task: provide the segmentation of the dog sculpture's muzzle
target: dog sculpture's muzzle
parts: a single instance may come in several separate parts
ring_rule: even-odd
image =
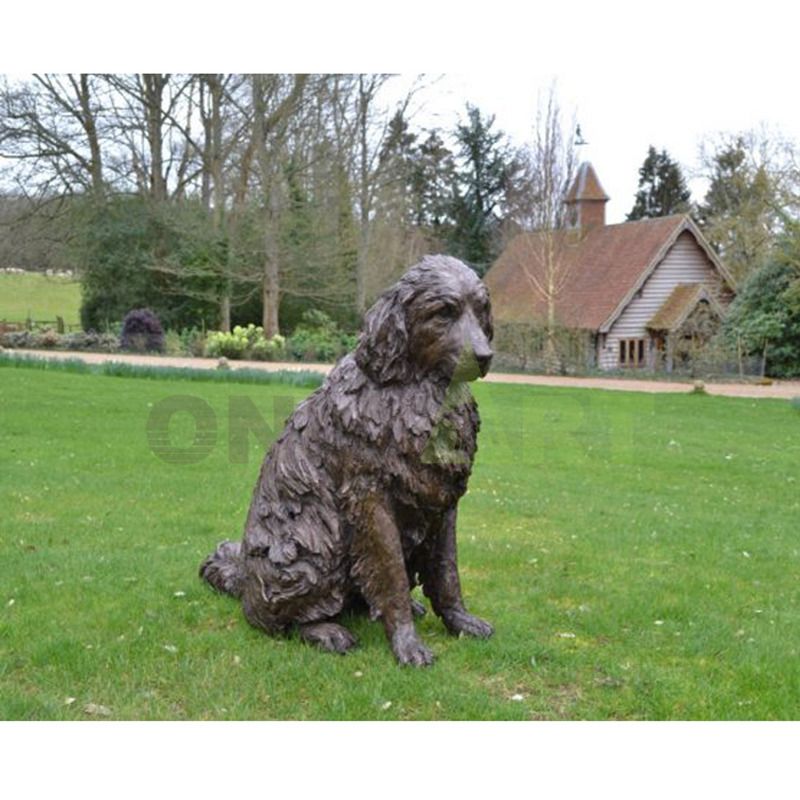
[[[465,328],[463,332],[463,345],[454,376],[456,380],[471,381],[484,376],[488,373],[493,354],[489,341],[481,326],[470,311],[465,317]]]

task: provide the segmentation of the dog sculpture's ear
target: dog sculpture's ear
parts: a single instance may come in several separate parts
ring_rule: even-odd
[[[380,298],[366,314],[364,325],[355,353],[355,359],[361,369],[375,381],[381,384],[406,380],[409,374],[408,339],[404,306],[402,302],[399,289],[395,287]]]

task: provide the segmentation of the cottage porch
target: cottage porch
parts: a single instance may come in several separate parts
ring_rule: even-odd
[[[725,311],[705,284],[678,284],[646,326],[649,340],[647,348],[647,366],[654,371],[663,370],[668,373],[682,367],[688,367],[692,361],[718,331]]]

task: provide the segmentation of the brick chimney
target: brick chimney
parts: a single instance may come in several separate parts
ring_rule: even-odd
[[[564,200],[568,208],[568,218],[571,226],[583,229],[605,226],[605,206],[609,199],[605,193],[590,162],[583,162],[579,167],[575,178]]]

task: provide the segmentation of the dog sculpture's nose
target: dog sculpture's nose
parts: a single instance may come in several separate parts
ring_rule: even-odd
[[[482,377],[488,373],[489,368],[493,355],[491,351],[487,353],[474,354]]]

